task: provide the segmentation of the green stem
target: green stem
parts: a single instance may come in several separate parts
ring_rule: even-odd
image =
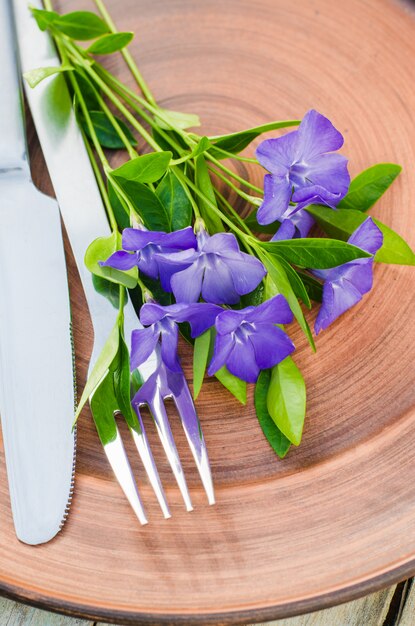
[[[136,119],[107,85],[100,77],[90,65],[88,61],[77,51],[77,46],[68,40],[64,40],[64,44],[75,60],[94,81],[98,85],[108,98],[120,111],[129,122],[145,140],[155,151],[162,151],[158,144],[146,130]]]
[[[111,226],[112,230],[118,229],[117,223],[113,211],[110,201],[108,193],[100,170],[97,162],[94,156],[90,143],[83,130],[82,133],[87,152],[91,163],[98,186],[106,209]]]
[[[232,178],[233,178],[239,182],[243,185],[262,195],[263,195],[263,190],[247,181],[241,177],[225,166],[211,155],[207,151],[206,155],[208,160],[215,164],[215,166]]]
[[[242,198],[254,206],[258,206],[254,201],[253,203],[252,197],[247,194],[240,189],[235,185],[226,177],[220,172],[216,170],[210,166],[208,166],[208,170],[214,174],[233,190]]]
[[[237,154],[232,153],[216,146],[213,144],[214,149],[224,155],[225,157],[235,159],[240,161],[243,162],[253,163],[258,165],[258,160],[255,158],[244,157]]]
[[[183,148],[171,136],[158,126],[151,116],[144,111],[133,99],[128,93],[129,90],[106,70],[97,64],[97,72],[125,102],[133,110],[147,123],[160,134],[160,136],[174,148],[179,154],[183,154]]]
[[[228,211],[234,218],[238,225],[242,227],[248,235],[252,235],[252,232],[229,202],[215,187],[215,194],[220,200],[224,205]]]
[[[143,94],[149,103],[155,106],[158,106],[149,88],[127,48],[124,48],[121,52],[122,55]],[[103,0],[94,0],[95,4],[103,19],[109,27],[110,31],[114,33],[118,32],[116,27],[104,4]]]
[[[134,149],[126,135],[115,117],[103,99],[100,95],[97,90],[94,89],[97,100],[102,110],[107,117],[114,129],[117,133],[124,145],[131,160],[138,156],[138,152]]]

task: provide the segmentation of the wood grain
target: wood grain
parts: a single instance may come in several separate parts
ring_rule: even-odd
[[[292,334],[297,346],[296,357],[308,384],[308,416],[302,445],[282,461],[277,460],[262,435],[250,401],[243,409],[212,380],[207,381],[197,404],[209,451],[217,494],[217,506],[208,508],[182,434],[174,420],[174,430],[196,509],[187,515],[155,436],[151,438],[173,517],[164,521],[131,445],[126,444],[150,518],[149,526],[140,529],[109,468],[87,410],[80,421],[76,491],[70,519],[62,532],[52,543],[32,549],[19,543],[14,537],[2,451],[0,493],[0,587],[3,593],[40,605],[86,617],[122,623],[247,623],[285,617],[349,600],[388,585],[415,572],[415,428],[413,363],[415,358],[414,271],[405,267],[377,266],[374,291],[317,339],[318,355],[312,355],[298,329]],[[412,5],[392,0],[351,0],[347,3],[313,0],[286,3],[282,0],[206,0],[199,4],[188,0],[112,0],[107,2],[121,30],[135,30],[138,36],[131,48],[161,105],[201,114],[204,132],[214,134],[250,127],[272,119],[297,118],[312,106],[329,116],[343,133],[352,175],[377,161],[396,161],[404,166],[403,174],[372,213],[415,244],[413,222],[415,139],[413,72],[415,16]],[[91,345],[91,329],[73,261],[68,250],[78,378],[82,387]],[[31,134],[33,178],[44,191],[52,191],[38,145]],[[109,67],[133,86],[120,57],[110,59]],[[255,183],[262,184],[262,171],[253,167],[246,171]],[[64,11],[87,4],[71,0],[62,4]]]
[[[259,626],[381,626],[385,626],[385,620],[388,614],[391,600],[395,590],[395,586],[355,601],[311,614],[265,623]],[[96,624],[92,622],[50,613],[29,607],[7,600],[0,600],[0,616],[3,626],[42,626],[46,624],[50,626],[103,626],[103,623]],[[405,623],[395,622],[396,626],[405,626]],[[406,626],[412,626],[412,620]]]

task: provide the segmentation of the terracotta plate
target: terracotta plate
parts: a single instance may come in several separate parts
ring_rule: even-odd
[[[164,521],[137,460],[135,467],[151,524],[140,529],[109,469],[87,411],[80,422],[76,493],[70,518],[61,535],[49,544],[31,549],[14,539],[3,457],[0,490],[0,591],[24,601],[69,613],[127,623],[245,623],[299,613],[348,600],[415,573],[415,393],[413,363],[415,359],[414,271],[396,266],[376,266],[374,290],[367,298],[317,339],[318,355],[314,356],[296,331],[297,359],[308,384],[308,416],[303,443],[282,462],[276,458],[263,437],[250,402],[243,409],[212,380],[207,382],[197,404],[210,453],[217,494],[217,506],[208,508],[179,427],[175,429],[196,509],[188,515],[154,436],[155,452],[174,516]],[[372,212],[414,244],[415,163],[415,6],[392,0],[354,0],[344,3],[321,0],[289,2],[282,0],[169,0],[113,0],[108,4],[121,30],[135,30],[137,34],[132,50],[159,101],[167,107],[201,114],[204,133],[218,133],[250,127],[269,120],[296,118],[312,106],[330,117],[344,134],[352,175],[375,162],[392,161],[404,165],[403,175]],[[74,268],[71,262],[72,297],[79,382],[84,380],[92,333]],[[52,191],[35,137],[31,142],[34,177],[42,189]],[[113,57],[110,68],[132,84],[121,59]],[[252,169],[251,179],[261,185],[262,172]],[[76,4],[65,1],[65,11]]]

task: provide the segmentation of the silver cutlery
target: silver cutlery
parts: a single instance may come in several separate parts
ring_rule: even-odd
[[[71,498],[74,473],[75,435],[72,429],[75,397],[74,392],[69,296],[59,210],[56,201],[40,193],[32,183],[27,153],[15,34],[9,2],[3,0],[0,4],[0,83],[2,88],[0,103],[0,410],[12,512],[17,537],[27,544],[40,544],[53,538],[63,525]]]
[[[108,222],[86,149],[72,109],[69,93],[62,74],[43,80],[34,90],[26,89],[26,94],[72,248],[86,297],[94,331],[94,344],[89,368],[90,372],[115,322],[115,313],[108,301],[95,290],[91,275],[84,265],[84,255],[89,244],[99,236],[110,235]],[[146,472],[165,517],[170,517],[169,509],[140,414],[140,406],[147,404],[150,410],[167,457],[184,499],[187,510],[192,508],[190,496],[164,404],[165,398],[172,397],[177,408],[194,458],[210,503],[214,503],[214,493],[205,442],[189,390],[184,375],[167,376],[157,350],[139,370],[144,383],[134,404],[142,428],[130,430]],[[39,30],[27,7],[25,0],[14,0],[23,71],[45,66],[55,66],[60,64],[49,35]],[[116,434],[112,442],[104,444],[105,452],[118,481],[140,522],[144,525],[147,519],[116,422],[116,410],[109,418]],[[124,309],[125,333],[128,342],[133,329],[141,326],[129,299]],[[94,397],[92,393],[90,404],[93,413]]]

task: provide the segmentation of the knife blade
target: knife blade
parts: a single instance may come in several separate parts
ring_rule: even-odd
[[[72,427],[74,408],[73,362],[70,329],[70,312],[68,286],[59,210],[56,202],[38,191],[31,180],[26,147],[24,120],[17,59],[15,33],[9,1],[0,3],[0,81],[3,87],[0,103],[0,283],[2,294],[0,301],[0,411],[12,511],[17,538],[28,544],[44,543],[54,537],[65,521],[73,486],[75,437]]]

